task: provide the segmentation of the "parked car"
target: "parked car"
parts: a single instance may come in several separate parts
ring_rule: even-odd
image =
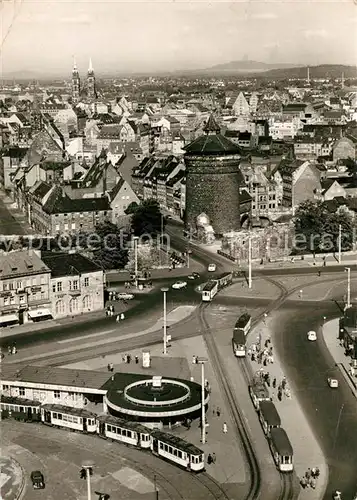
[[[198,279],[200,277],[199,273],[195,272],[191,274],[188,277],[188,279],[193,280]]]
[[[317,339],[317,335],[315,331],[309,331],[307,335],[309,341],[316,341]]]
[[[332,388],[338,388],[339,386],[338,380],[333,378],[328,378],[328,385]]]
[[[129,293],[122,292],[117,294],[117,298],[120,300],[130,300],[134,299],[134,295]]]
[[[39,471],[38,470],[36,471],[31,472],[31,479],[33,486],[34,489],[44,489],[45,487],[45,483],[43,474]]]
[[[215,272],[216,270],[216,264],[211,263],[211,264],[208,265],[208,271],[211,272]]]
[[[173,290],[174,289],[181,289],[186,287],[187,286],[187,282],[183,281],[178,281],[176,282],[172,285]]]

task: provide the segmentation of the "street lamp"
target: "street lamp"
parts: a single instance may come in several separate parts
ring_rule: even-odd
[[[86,474],[87,484],[87,499],[90,500],[91,500],[91,487],[90,478],[93,473],[93,462],[89,461],[86,461],[82,463],[82,469],[81,474],[83,470],[84,470]]]
[[[137,279],[138,272],[138,246],[137,244],[139,237],[135,236],[133,236],[134,248],[134,254],[135,266],[134,271],[135,281],[135,285],[137,288],[138,278]]]
[[[341,260],[342,240],[342,226],[340,223],[339,228],[338,246],[338,263],[341,264]]]
[[[166,287],[162,287],[161,290],[163,293],[163,298],[164,316],[163,320],[164,334],[164,339],[163,337],[164,345],[164,349],[163,354],[167,355],[167,320],[166,301],[166,294],[169,290],[170,289]]]
[[[248,245],[248,284],[250,290],[252,287],[252,246],[251,237],[249,234]]]
[[[346,270],[348,274],[347,287],[347,303],[345,309],[347,309],[351,307],[351,288],[350,290],[351,279],[350,274],[351,276],[351,270],[349,267],[345,267],[345,272]]]
[[[339,413],[337,422],[336,427],[334,439],[333,446],[333,451],[334,451],[337,439],[340,423],[341,418],[345,403],[344,402],[341,406]]]
[[[197,364],[201,364],[201,405],[202,413],[201,418],[202,422],[201,426],[202,430],[202,444],[205,444],[206,440],[206,435],[205,406],[205,379],[204,366],[208,359],[204,357],[193,356],[193,363]]]

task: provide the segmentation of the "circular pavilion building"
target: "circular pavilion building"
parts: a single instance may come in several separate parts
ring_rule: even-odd
[[[120,374],[115,375],[108,385],[108,390],[104,398],[104,404],[109,414],[132,421],[137,421],[149,426],[166,425],[200,417],[202,408],[202,386],[191,381],[158,376],[148,376],[136,374]],[[205,406],[209,403],[209,394],[205,390]]]
[[[191,230],[195,229],[197,219],[202,213],[206,214],[212,226],[216,236],[240,229],[239,183],[240,175],[239,167],[240,157],[240,150],[238,146],[220,133],[220,128],[211,114],[203,129],[204,134],[196,139],[185,147],[184,159],[186,167],[186,202],[185,223],[186,229]]]

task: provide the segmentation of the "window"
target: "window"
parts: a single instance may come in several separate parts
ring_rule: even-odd
[[[74,280],[72,283],[72,289],[74,290],[78,290],[78,280]],[[71,288],[71,281],[70,283],[70,290]]]
[[[4,283],[3,288],[4,291],[7,291],[8,289],[8,284],[6,283]]]
[[[21,396],[25,396],[25,388],[21,387],[19,389],[19,395]]]
[[[4,385],[3,384],[2,389],[5,391],[9,390],[9,385]]]
[[[72,230],[75,230],[76,226],[75,222],[72,222],[71,227]]]
[[[41,300],[44,300],[45,298],[45,292],[43,291],[41,291]]]
[[[11,305],[15,304],[15,298],[14,297],[10,297],[10,303]]]
[[[20,304],[24,304],[25,302],[25,296],[23,295],[22,294],[19,298],[19,300]]]
[[[68,230],[68,223],[65,223],[64,226],[64,230]]]
[[[53,283],[52,286],[52,292],[55,293],[56,291],[56,283]]]
[[[60,225],[58,224],[56,224],[55,229],[55,231],[60,231]]]
[[[76,312],[78,309],[78,302],[77,298],[73,298],[70,302],[69,306],[70,310],[70,313]]]
[[[57,292],[62,292],[62,282],[57,282]]]
[[[59,399],[60,399],[61,395],[60,391],[58,390],[54,390],[54,398]]]
[[[41,276],[41,280],[40,281],[41,285],[43,285],[47,282],[46,281],[44,276]]]
[[[16,283],[16,287],[17,289],[21,289],[22,287],[22,282],[21,281]]]
[[[58,300],[60,301],[57,301],[55,306],[56,314],[63,314],[65,311],[65,305],[63,300]]]
[[[84,286],[87,287],[89,286],[89,277],[85,277],[84,280]]]
[[[4,299],[4,306],[9,305],[9,299],[10,298],[6,297]]]
[[[9,283],[9,289],[12,290],[14,289],[14,283]]]

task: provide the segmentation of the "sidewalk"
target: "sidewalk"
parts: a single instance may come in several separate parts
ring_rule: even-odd
[[[281,362],[274,351],[274,344],[273,347],[273,364],[269,363],[265,366],[247,356],[254,374],[259,370],[270,373],[271,386],[269,392],[273,402],[274,403],[281,418],[281,425],[285,430],[291,442],[294,452],[294,465],[296,473],[299,479],[303,477],[308,468],[318,467],[320,470],[320,476],[316,481],[316,489],[309,487],[300,491],[299,500],[315,500],[323,498],[328,478],[328,470],[323,453],[313,433],[293,391],[289,385],[289,381],[287,381],[287,386],[290,392],[290,397],[283,392],[282,400],[280,402],[277,396],[278,388],[284,377],[284,372]],[[261,322],[248,336],[247,342],[248,352],[252,345],[259,342],[259,336],[261,336],[261,344],[263,349],[267,339],[272,339],[269,323]],[[272,383],[276,378],[276,386],[274,389]],[[309,442],[309,446],[305,445]]]
[[[338,339],[339,325],[339,319],[335,319],[324,324],[322,328],[322,333],[324,341],[331,355],[335,361],[342,374],[355,397],[357,398],[357,369],[355,376],[352,376],[351,371],[351,358],[345,355],[345,350]]]

